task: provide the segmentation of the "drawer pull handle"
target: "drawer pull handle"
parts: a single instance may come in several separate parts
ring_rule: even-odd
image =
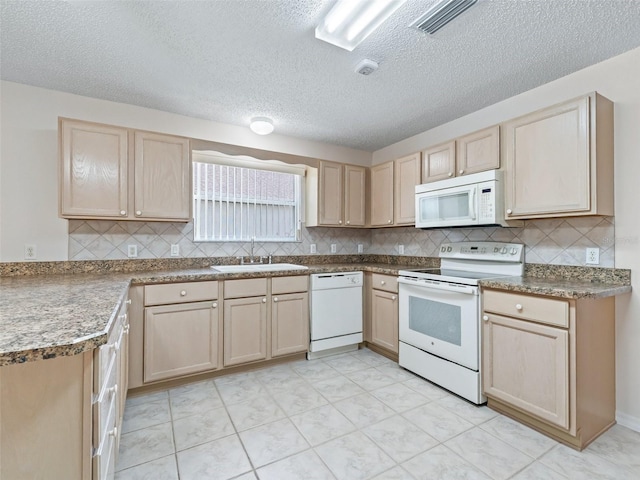
[[[383,280],[379,283],[381,283],[381,285],[385,285],[387,283]]]
[[[262,303],[266,303],[267,299],[265,298],[263,298],[262,301]]]
[[[218,303],[217,302],[213,302],[212,304],[212,308],[216,308],[218,307]]]
[[[187,292],[184,290],[183,289],[180,293],[180,296],[186,296]]]
[[[516,304],[515,308],[517,309],[515,310],[521,311],[523,310],[523,306],[520,304]]]
[[[483,315],[482,319],[485,321],[488,321],[489,320],[489,316],[487,315]]]
[[[397,298],[394,294],[391,298],[394,302]]]
[[[118,388],[117,384],[112,387],[108,389],[108,393],[111,395],[113,395],[117,394]]]
[[[131,305],[132,301],[132,299],[128,299],[125,303],[128,305]]]
[[[109,431],[108,435],[114,437],[118,436],[117,435],[117,427],[115,427],[110,431]]]
[[[278,302],[278,298],[276,297],[274,297],[273,300],[274,302]]]
[[[130,325],[126,325],[123,330],[124,335],[125,334],[128,334],[130,329]]]

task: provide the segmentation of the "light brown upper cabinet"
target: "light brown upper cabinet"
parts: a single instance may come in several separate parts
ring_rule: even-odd
[[[66,218],[172,221],[189,221],[191,201],[191,164],[189,138],[131,130],[125,128],[76,120],[59,118],[60,202],[59,209],[61,217]]]
[[[393,224],[394,212],[394,162],[392,161],[375,166],[371,168],[371,181],[370,185],[371,203],[371,211],[370,216],[371,226],[384,226]]]
[[[320,161],[316,179],[314,175],[309,174],[307,182],[308,203],[306,226],[335,226],[358,227],[365,226],[365,197],[366,167],[356,166],[324,161]]]
[[[420,184],[420,154],[416,153],[371,168],[370,194],[371,198],[371,213],[370,220],[371,226],[385,226],[410,225],[415,223],[415,186]]]
[[[483,130],[478,131],[451,141],[423,150],[422,182],[426,183],[488,170],[500,168],[500,155],[499,126],[494,126]]]
[[[505,218],[532,218],[593,215],[613,215],[613,103],[597,93],[583,97],[509,121],[503,125],[504,139],[503,151],[506,173]]]

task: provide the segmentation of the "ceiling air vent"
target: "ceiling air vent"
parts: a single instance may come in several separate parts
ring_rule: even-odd
[[[437,4],[411,24],[410,26],[429,34],[433,34],[453,20],[477,2],[477,0],[443,0]]]

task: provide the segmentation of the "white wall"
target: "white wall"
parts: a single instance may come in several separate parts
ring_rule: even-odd
[[[57,179],[57,117],[62,116],[134,128],[149,130],[297,155],[363,165],[370,165],[372,153],[275,134],[267,136],[257,136],[246,127],[217,123],[154,110],[8,82],[0,82],[1,107],[0,194],[0,261],[23,261],[25,243],[36,244],[38,260],[66,260],[68,245],[67,221],[58,218],[57,205],[58,192]]]
[[[376,164],[408,154],[449,139],[593,91],[597,91],[615,103],[615,267],[632,269],[633,293],[616,298],[617,378],[617,413],[618,421],[640,431],[640,328],[640,192],[638,188],[640,176],[640,48],[638,48],[545,85],[486,108],[469,115],[376,151],[373,155],[373,163]]]

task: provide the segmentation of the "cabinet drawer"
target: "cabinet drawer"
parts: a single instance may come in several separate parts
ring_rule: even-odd
[[[488,312],[491,312],[515,318],[527,320],[568,328],[569,324],[569,302],[565,300],[547,298],[528,295],[500,292],[486,289],[483,293],[483,309]]]
[[[305,276],[299,276],[277,277],[272,278],[272,294],[282,294],[289,293],[306,292],[308,289],[308,276],[304,275]]]
[[[113,429],[117,422],[115,413],[118,386],[116,376],[118,366],[115,361],[110,365],[108,377],[93,406],[93,427],[94,437],[93,441],[96,446],[102,443],[107,432]]]
[[[224,282],[224,295],[225,299],[232,298],[237,298],[257,296],[262,296],[267,294],[267,278],[254,278],[250,279],[228,280]]]
[[[179,303],[194,302],[208,300],[215,300],[218,296],[218,281],[206,281],[204,282],[190,282],[156,285],[148,285],[144,287],[145,306]]]
[[[115,446],[118,433],[115,426],[115,401],[113,401],[109,410],[108,419],[108,425],[107,429],[101,437],[99,442],[94,443],[97,447],[93,459],[93,478],[98,480],[113,478],[115,467]]]
[[[392,293],[398,293],[398,284],[397,277],[393,276],[373,273],[372,276],[372,288],[374,289],[386,291]]]
[[[120,347],[120,342],[122,337],[123,329],[122,318],[118,318],[108,337],[107,343],[94,351],[94,376],[93,391],[97,396],[105,385],[111,364],[115,361],[117,351]]]

